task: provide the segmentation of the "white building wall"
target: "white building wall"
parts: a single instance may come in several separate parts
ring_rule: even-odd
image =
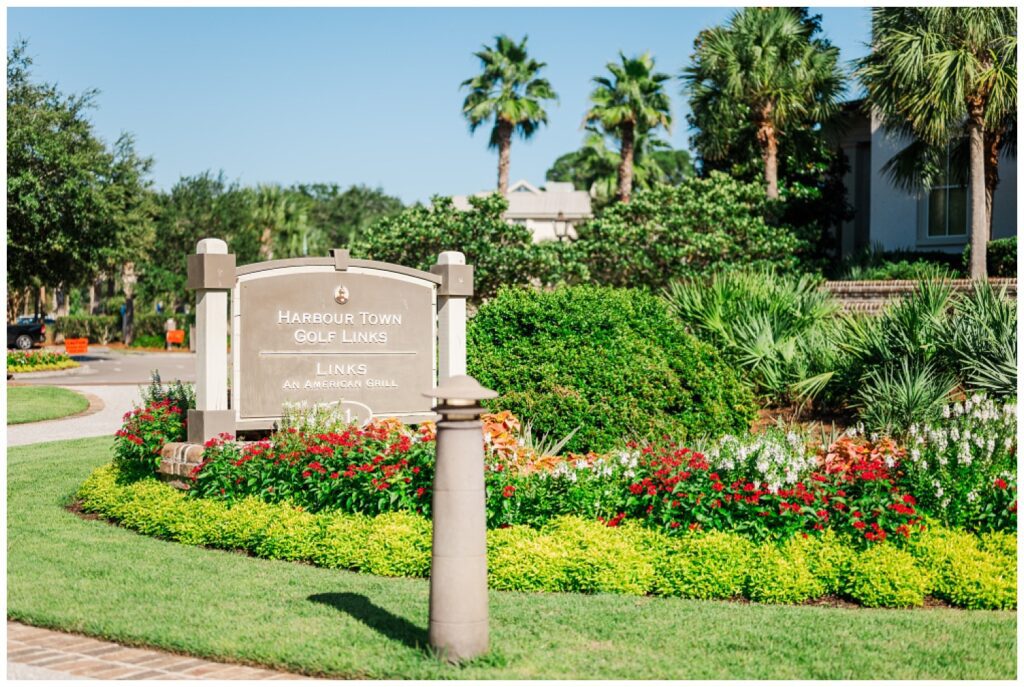
[[[903,147],[899,141],[883,132],[878,114],[873,113],[871,119],[871,169],[870,234],[872,243],[879,243],[887,250],[908,249],[924,249],[918,246],[918,213],[919,197],[909,194],[894,187],[882,171],[882,166]]]
[[[926,193],[910,194],[895,187],[881,169],[906,143],[889,135],[881,128],[878,116],[873,113],[871,124],[871,161],[872,175],[870,191],[870,234],[872,243],[879,243],[887,250],[903,249],[925,251],[961,252],[968,241],[967,237],[940,239],[927,238],[924,226],[926,219]],[[1017,176],[1015,159],[1003,155],[999,166],[1000,182],[995,194],[992,238],[1015,237],[1017,228]]]

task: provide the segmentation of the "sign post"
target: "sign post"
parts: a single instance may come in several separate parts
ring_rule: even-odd
[[[196,254],[188,257],[188,288],[196,291],[197,304],[196,308],[197,358],[196,409],[188,411],[188,441],[194,443],[202,443],[222,432],[234,433],[233,412],[228,409],[227,368],[227,347],[228,293],[235,283],[235,255],[227,253],[227,244],[220,239],[208,238],[198,242]]]

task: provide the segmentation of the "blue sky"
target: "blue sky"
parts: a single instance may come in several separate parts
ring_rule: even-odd
[[[66,93],[99,88],[98,108],[91,115],[100,136],[112,141],[122,130],[134,133],[139,151],[155,158],[153,178],[159,188],[168,188],[181,176],[217,169],[245,184],[323,181],[378,186],[408,202],[494,187],[497,155],[487,149],[487,132],[481,129],[472,138],[461,115],[459,83],[476,72],[479,61],[471,54],[497,34],[528,35],[531,54],[549,64],[544,72],[561,99],[548,108],[549,125],[527,142],[513,140],[511,176],[542,184],[545,171],[558,156],[581,146],[581,123],[593,77],[621,50],[629,54],[651,50],[661,71],[676,75],[688,61],[697,31],[728,19],[730,8],[560,9],[526,8],[404,8],[230,9],[8,8],[8,42],[27,38],[36,78],[57,83]],[[821,8],[824,32],[840,49],[843,62],[863,56],[870,33],[869,8]],[[674,147],[687,147],[686,106],[678,81],[672,81]]]

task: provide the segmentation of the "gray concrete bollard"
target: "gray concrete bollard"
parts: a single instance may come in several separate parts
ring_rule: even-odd
[[[448,379],[427,394],[439,400],[435,410],[442,416],[437,425],[437,453],[432,501],[433,529],[428,638],[430,644],[450,661],[456,662],[472,658],[487,652],[489,644],[485,496],[482,429],[480,400],[497,396],[496,392],[484,388],[471,377],[460,375]]]

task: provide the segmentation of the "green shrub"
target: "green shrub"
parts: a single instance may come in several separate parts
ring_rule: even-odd
[[[694,533],[666,539],[663,555],[658,558],[656,565],[655,591],[662,595],[701,599],[727,599],[740,596],[743,592],[753,546],[748,540],[738,535],[722,532]]]
[[[655,576],[652,556],[642,546],[642,540],[632,528],[611,528],[595,521],[588,521],[574,516],[563,516],[555,519],[543,528],[543,532],[561,552],[561,561],[563,585],[561,589],[565,591],[596,592],[612,592],[643,595],[651,588]]]
[[[488,578],[490,588],[500,590],[537,591],[556,591],[566,587],[564,562],[566,553],[556,540],[528,526],[517,525],[488,531]]]
[[[780,545],[770,542],[763,544],[755,549],[749,563],[749,571],[746,581],[746,596],[754,601],[768,603],[797,603],[824,595],[825,585],[815,577],[811,569],[805,550],[794,538],[785,543]]]
[[[87,338],[92,343],[103,345],[121,339],[121,320],[119,315],[75,315],[71,316],[58,317],[55,323],[56,333],[61,335],[65,338]]]
[[[467,212],[456,209],[449,198],[433,197],[431,207],[416,206],[382,219],[361,235],[352,248],[353,256],[394,263],[427,271],[442,251],[459,251],[465,254],[467,263],[474,266],[474,299],[491,298],[502,285],[527,284],[540,272],[542,263],[529,229],[505,221],[502,217],[509,203],[497,193],[486,197],[468,199],[473,209]]]
[[[1017,249],[1016,242],[1016,236],[992,240],[987,243],[987,273],[989,277],[1011,278],[1016,276]],[[966,244],[963,253],[963,264],[966,269],[970,267],[970,244]]]
[[[429,575],[431,552],[431,522],[421,516],[400,512],[382,514],[373,519],[366,544],[366,569],[370,572],[383,576],[399,576],[422,577]]]
[[[869,607],[906,607],[921,606],[930,585],[929,575],[917,565],[911,554],[885,542],[864,550],[850,561],[844,591],[851,599]]]
[[[332,514],[322,517],[322,543],[313,556],[313,562],[321,567],[346,569],[367,569],[368,565],[366,543],[369,538],[373,522],[372,518],[362,515],[351,515]]]
[[[674,282],[666,289],[665,296],[672,311],[689,330],[718,350],[754,384],[757,391],[773,403],[783,405],[812,398],[819,394],[831,378],[842,330],[836,317],[840,305],[820,288],[820,280],[809,275],[794,277],[778,274],[773,271],[745,269],[713,273],[696,279]]]
[[[482,306],[468,326],[469,371],[484,385],[502,393],[490,407],[509,411],[532,423],[535,432],[561,438],[580,427],[564,449],[572,452],[602,451],[620,444],[625,438],[667,434],[678,436],[726,433],[745,430],[756,413],[751,391],[739,382],[733,370],[710,348],[686,333],[668,312],[662,300],[640,291],[592,287],[566,287],[547,292],[524,289],[502,289],[497,298]]]
[[[912,546],[912,550],[919,563],[930,574],[932,594],[958,606],[974,609],[999,609],[1016,607],[1017,567],[1015,541],[1011,535],[991,533],[980,539],[962,530],[954,530],[936,526],[928,529]]]
[[[791,541],[802,549],[808,566],[811,572],[821,585],[823,594],[837,594],[841,592],[842,582],[845,577],[850,562],[858,553],[848,545],[833,530],[827,530],[819,536],[805,539],[801,537],[793,538]]]
[[[165,347],[165,339],[163,336],[153,335],[136,335],[133,339],[131,345],[132,347],[141,348],[161,348]]]
[[[706,178],[690,177],[678,186],[661,186],[635,193],[629,203],[616,203],[607,207],[594,219],[577,227],[578,238],[572,245],[575,261],[585,266],[592,281],[600,285],[662,288],[675,279],[699,276],[710,270],[741,265],[757,268],[773,266],[785,271],[797,269],[802,255],[811,249],[806,237],[790,226],[773,224],[771,218],[781,209],[766,198],[763,184],[738,181],[721,172],[713,172]]]

